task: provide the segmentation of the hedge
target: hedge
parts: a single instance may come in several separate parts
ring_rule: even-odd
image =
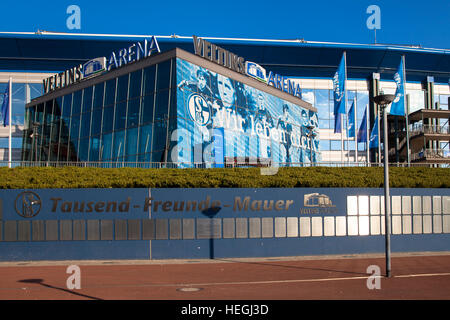
[[[30,189],[53,188],[143,188],[147,187],[158,188],[266,188],[329,187],[355,187],[382,188],[384,183],[383,168],[368,168],[348,167],[342,168],[320,167],[294,168],[280,168],[275,175],[262,175],[260,168],[182,169],[148,169],[126,168],[111,169],[95,168],[64,167],[60,168],[48,167],[31,168],[20,167],[12,169],[0,167],[0,189]],[[450,188],[450,168],[426,168],[422,167],[406,168],[390,167],[390,186],[400,188]]]

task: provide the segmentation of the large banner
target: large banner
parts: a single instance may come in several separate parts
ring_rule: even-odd
[[[318,126],[318,118],[316,113],[226,77],[177,58],[177,115],[178,119],[176,134],[172,134],[172,141],[177,141],[176,145],[171,151],[171,158],[172,162],[185,163],[201,162],[216,166],[220,166],[226,163],[244,163],[255,164],[259,163],[296,164],[320,161]]]

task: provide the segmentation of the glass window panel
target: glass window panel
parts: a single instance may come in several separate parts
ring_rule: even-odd
[[[123,130],[119,131],[115,131],[114,133],[113,148],[113,152],[112,157],[113,161],[122,161],[122,158],[124,154],[125,144],[125,132],[126,131]]]
[[[82,112],[86,112],[91,111],[92,107],[92,94],[93,90],[92,86],[84,89],[83,98],[83,103]]]
[[[68,119],[70,117],[71,113],[72,95],[73,94],[69,94],[65,96],[64,95],[63,102],[63,109],[62,114],[64,119]]]
[[[157,152],[152,152],[151,155],[151,162],[164,162],[164,152],[162,151],[155,151]]]
[[[450,97],[450,95],[439,95],[439,103],[442,105],[448,105]]]
[[[81,122],[80,137],[86,137],[90,135],[91,114],[91,112],[86,112],[88,113],[83,113],[81,116]]]
[[[112,131],[113,125],[114,111],[114,107],[112,106],[108,107],[105,107],[103,110],[103,116],[102,133],[107,133]]]
[[[106,161],[111,159],[112,143],[112,133],[110,133],[102,136],[100,147],[100,149],[101,161]]]
[[[79,161],[86,161],[88,160],[89,150],[89,138],[87,137],[85,138],[80,139],[78,157],[79,155]]]
[[[357,124],[356,128],[360,128],[364,113],[366,109],[366,105],[369,104],[369,95],[368,91],[358,91],[357,94],[357,116],[356,114],[357,120]]]
[[[80,115],[76,115],[71,118],[71,125],[70,134],[70,138],[72,141],[78,139],[79,137],[80,118]]]
[[[94,88],[94,93],[93,108],[99,108],[103,106],[103,100],[104,96],[105,84],[103,81],[102,83],[96,84]]]
[[[100,140],[100,136],[94,136],[90,138],[90,144],[89,161],[98,161],[99,159]]]
[[[13,96],[12,102],[11,125],[24,125],[25,105],[27,102],[27,95],[26,84],[20,83],[16,83],[12,82],[12,98]]]
[[[126,100],[128,96],[128,87],[129,73],[118,78],[117,91],[117,95],[116,102],[120,102]]]
[[[143,154],[151,151],[152,133],[152,126],[150,123],[149,125],[143,126],[139,128],[140,132],[139,133],[139,153]]]
[[[116,79],[111,79],[106,82],[104,106],[114,105],[115,101],[116,83]]]
[[[312,104],[315,108],[315,99],[314,90],[312,89],[303,89],[302,92],[302,99],[307,102]]]
[[[29,95],[29,97],[30,101],[42,95],[43,93],[43,87],[42,83],[30,83],[29,85],[28,83],[30,97]]]
[[[141,84],[142,70],[137,70],[139,71],[132,72],[130,75],[129,95],[129,99],[141,96]]]
[[[178,109],[177,108],[177,93],[176,89],[171,89],[170,92],[170,114],[170,118],[176,118],[177,116]]]
[[[80,91],[76,91],[73,95],[72,111],[72,115],[76,115],[80,113],[81,111],[82,94],[82,90],[78,90]]]
[[[62,108],[62,97],[59,97],[55,99],[53,109],[53,122],[55,122],[55,123],[60,121],[61,114]]]
[[[135,127],[138,125],[139,121],[139,117],[140,101],[141,100],[139,97],[128,101],[127,121],[127,128]]]
[[[91,135],[96,135],[100,134],[101,130],[102,120],[102,113],[103,109],[99,108],[95,109],[94,108],[92,116],[93,118],[91,124]]]
[[[156,69],[155,65],[153,65],[148,67],[143,70],[144,74],[143,76],[144,78],[143,91],[142,95],[146,95],[155,91],[155,71]]]
[[[168,60],[158,64],[157,71],[157,91],[161,90],[162,89],[168,89],[170,84],[170,76],[171,60]]]
[[[322,151],[329,151],[330,149],[330,140],[320,140],[319,142],[321,152]]]
[[[156,105],[154,122],[162,120],[166,120],[168,117],[168,111],[169,95],[169,91],[167,90],[163,90],[165,91],[161,91],[157,92],[156,98],[156,102],[155,107]]]
[[[125,127],[126,114],[127,102],[125,101],[123,102],[121,102],[115,105],[116,106],[115,111],[115,123],[114,130],[118,130],[126,128]]]
[[[342,141],[340,140],[330,140],[330,150],[333,151],[338,151],[342,150]]]
[[[425,91],[421,90],[406,90],[406,94],[409,95],[409,112],[411,113],[421,109],[425,109]]]
[[[166,145],[166,140],[167,128],[166,123],[167,122],[164,121],[160,122],[155,122],[154,125],[153,141],[152,146],[152,151],[157,151],[165,149]]]
[[[331,124],[332,123],[330,119],[319,119],[319,128],[322,129],[330,129],[334,128],[334,124],[335,123]]]
[[[138,128],[131,128],[133,129],[128,129],[126,135],[126,156],[130,155],[134,155],[137,154],[138,131]]]
[[[153,122],[154,102],[154,95],[152,94],[147,96],[143,97],[142,106],[142,110],[140,116],[140,124],[144,124],[149,122]]]
[[[78,140],[71,140],[69,143],[68,157],[68,161],[74,162],[78,161]]]
[[[329,89],[316,89],[315,92],[315,106],[318,110],[318,118],[321,119],[330,119],[333,117],[330,111],[330,110]]]

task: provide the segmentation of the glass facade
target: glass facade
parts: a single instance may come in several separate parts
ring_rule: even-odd
[[[198,163],[213,163],[220,166],[228,162],[274,162],[278,163],[319,161],[319,142],[316,113],[178,58],[173,58],[117,77],[32,106],[27,107],[22,160],[29,161],[132,163],[139,162],[174,162],[187,164]]]

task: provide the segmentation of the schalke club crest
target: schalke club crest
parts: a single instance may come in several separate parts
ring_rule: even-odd
[[[188,108],[189,114],[192,120],[196,122],[198,125],[203,126],[209,122],[211,118],[211,111],[209,106],[206,100],[200,95],[195,93],[190,95],[188,99]]]
[[[37,215],[41,209],[41,200],[39,196],[35,193],[30,191],[24,191],[18,195],[15,201],[15,208],[17,213],[21,216],[25,218],[31,218]]]

